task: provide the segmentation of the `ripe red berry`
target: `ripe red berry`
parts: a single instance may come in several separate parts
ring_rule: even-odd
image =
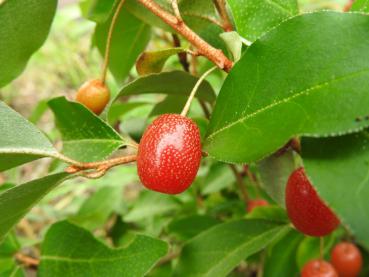
[[[338,277],[338,275],[333,266],[329,263],[325,261],[321,260],[313,260],[304,265],[304,266],[301,273],[301,277]]]
[[[312,186],[305,173],[303,168],[299,168],[293,172],[289,178],[286,188],[286,194],[285,196],[287,212],[290,219],[296,228],[303,233],[307,235],[320,237],[328,234],[335,230],[339,224],[339,220],[335,215],[323,202],[319,197],[315,190]]]
[[[90,80],[84,83],[80,88],[77,93],[76,97],[76,101],[84,105],[89,109],[96,114],[100,114],[108,103],[110,98],[110,93],[107,87],[103,84],[101,80],[95,79],[94,80]]]
[[[251,212],[254,208],[264,206],[268,206],[269,204],[266,200],[262,199],[252,199],[254,200],[249,200],[247,204],[247,212]]]
[[[182,192],[188,188],[196,177],[199,168],[202,155],[200,133],[196,124],[189,118],[176,114],[165,114],[157,118],[146,130],[141,139],[138,151],[137,162],[138,174],[144,186],[152,190],[169,194],[177,194]]]
[[[336,245],[332,251],[331,256],[331,262],[339,274],[340,277],[354,277],[358,276],[361,270],[362,266],[362,256],[360,250],[352,243],[343,242]]]

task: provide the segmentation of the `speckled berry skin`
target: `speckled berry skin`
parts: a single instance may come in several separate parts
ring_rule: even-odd
[[[100,114],[104,109],[108,103],[110,98],[110,93],[108,88],[98,79],[93,79],[95,80],[90,80],[86,82],[81,86],[76,95],[76,101],[84,105],[89,109],[96,114]]]
[[[285,196],[287,212],[290,219],[296,228],[303,233],[307,235],[319,237],[327,235],[337,228],[340,222],[333,212],[321,200],[307,177],[303,168],[299,168],[293,172],[289,178],[286,188],[286,194]]]
[[[304,265],[304,266],[301,273],[301,277],[338,277],[338,275],[333,266],[329,263],[325,261],[321,260],[313,260]]]
[[[331,255],[331,262],[333,266],[334,266],[340,277],[354,277],[358,276],[362,268],[362,256],[360,251],[353,243],[343,242],[336,245],[333,249]]]
[[[252,199],[254,200],[249,200],[247,204],[247,212],[250,213],[253,209],[257,207],[268,206],[269,204],[266,200],[262,199]]]
[[[202,156],[200,132],[196,124],[190,119],[178,114],[164,114],[159,117],[148,126],[141,139],[138,150],[137,162],[138,174],[143,185],[149,189],[163,193],[170,194],[177,194],[186,190],[193,182],[197,174]]]

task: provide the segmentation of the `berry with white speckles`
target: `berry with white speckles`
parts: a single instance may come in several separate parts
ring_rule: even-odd
[[[286,188],[286,196],[285,196],[287,212],[290,219],[296,228],[304,234],[318,237],[327,235],[337,228],[340,222],[336,216],[325,203],[321,200],[307,177],[303,168],[299,168],[293,172],[289,178]]]
[[[144,186],[152,190],[169,194],[177,194],[183,192],[191,185],[197,174],[199,168],[202,155],[200,133],[196,124],[190,119],[177,114],[165,114],[157,118],[146,130],[140,142],[137,159],[138,174]]]

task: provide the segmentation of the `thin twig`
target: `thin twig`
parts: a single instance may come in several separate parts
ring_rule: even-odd
[[[226,32],[233,31],[233,26],[231,22],[230,18],[227,11],[226,5],[226,1],[224,0],[213,0],[213,1],[218,12],[222,20],[222,27]]]
[[[192,91],[191,92],[189,97],[181,113],[182,116],[186,116],[188,112],[191,105],[193,99],[196,93],[202,82],[210,73],[216,69],[218,68],[216,67],[212,67],[201,76],[195,85]]]
[[[236,178],[236,182],[238,187],[240,191],[244,202],[246,206],[247,206],[249,199],[248,195],[243,179],[241,175],[237,169],[235,165],[230,164],[229,166],[234,174]]]
[[[154,14],[161,18],[161,19],[189,41],[193,45],[197,48],[200,54],[206,57],[219,67],[228,73],[233,66],[233,62],[227,58],[221,50],[215,48],[206,42],[183,22],[178,21],[178,18],[174,15],[168,12],[152,0],[136,0],[139,2]]]
[[[104,58],[104,62],[102,72],[101,80],[103,84],[105,84],[108,67],[110,58],[110,54],[112,38],[113,32],[120,12],[122,8],[125,1],[126,0],[121,0],[118,5],[113,16],[109,29],[107,39],[105,53]]]
[[[87,178],[94,179],[102,177],[110,168],[123,164],[129,163],[137,160],[137,155],[131,155],[129,156],[124,156],[111,159],[99,162],[82,163],[74,164],[68,167],[65,171],[66,172],[71,174],[80,173],[80,175],[85,177]]]
[[[324,237],[320,237],[320,260],[323,260],[324,259],[323,255],[324,257]]]
[[[39,264],[40,263],[38,259],[31,257],[28,256],[22,253],[19,252],[15,254],[15,259],[22,264],[28,267],[37,267]]]
[[[184,71],[189,72],[189,68],[190,66],[187,59],[187,53],[185,52],[181,52],[177,54],[178,56],[179,61],[181,64],[184,70]],[[179,38],[176,34],[172,34],[173,42],[174,47],[181,47],[181,43]]]
[[[177,0],[171,0],[172,7],[174,14],[176,17],[177,18],[178,22],[183,22],[183,20],[180,13]]]

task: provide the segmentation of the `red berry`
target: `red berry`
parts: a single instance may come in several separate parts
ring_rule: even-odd
[[[96,80],[91,80],[84,83],[78,91],[76,97],[76,101],[84,105],[89,109],[96,114],[100,114],[108,103],[110,98],[110,93],[107,87],[103,84],[101,80],[95,79]]]
[[[331,262],[339,274],[340,277],[354,277],[358,276],[361,270],[362,266],[362,256],[360,250],[352,243],[343,242],[336,245],[333,250],[331,254]]]
[[[299,168],[293,172],[289,178],[286,188],[286,194],[285,196],[287,212],[290,219],[296,228],[303,233],[307,235],[320,237],[328,234],[335,230],[339,224],[339,220],[335,215],[322,201],[312,186],[305,173],[303,168]]]
[[[301,277],[338,277],[338,275],[333,266],[329,263],[325,261],[321,260],[313,260],[304,265],[304,266],[301,273]]]
[[[262,199],[255,199],[253,200],[249,200],[247,204],[247,212],[251,212],[254,208],[264,206],[268,206],[269,204],[266,200]]]
[[[138,174],[144,186],[152,190],[169,194],[177,194],[182,192],[188,188],[196,177],[199,168],[202,155],[200,133],[196,124],[190,119],[178,114],[165,114],[157,118],[146,130],[142,137],[138,150],[137,162]]]

